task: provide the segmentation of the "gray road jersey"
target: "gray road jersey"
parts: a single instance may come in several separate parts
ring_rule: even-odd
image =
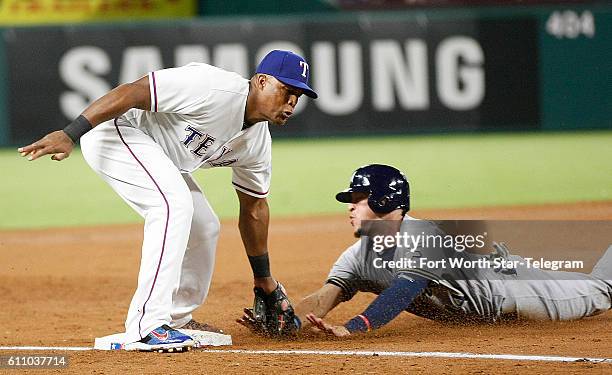
[[[442,321],[494,321],[501,313],[502,293],[495,292],[504,285],[495,285],[500,282],[486,275],[487,270],[473,269],[465,269],[458,267],[439,267],[437,261],[447,260],[453,257],[458,259],[462,258],[472,261],[488,256],[456,251],[452,248],[439,247],[424,243],[387,249],[378,252],[373,250],[373,239],[364,236],[340,256],[329,273],[327,282],[339,286],[343,291],[343,300],[349,300],[359,291],[378,294],[390,286],[393,279],[399,277],[408,278],[418,275],[430,280],[429,286],[421,295],[416,298],[407,311],[426,318]],[[416,239],[420,236],[435,235],[444,236],[443,232],[432,222],[407,218],[403,221],[400,233]]]

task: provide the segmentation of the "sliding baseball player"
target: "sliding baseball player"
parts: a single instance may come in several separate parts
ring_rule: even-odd
[[[477,254],[437,245],[429,246],[424,242],[406,242],[401,239],[435,238],[446,235],[435,223],[414,219],[406,215],[410,208],[409,184],[402,172],[390,166],[374,164],[357,169],[351,179],[350,188],[335,195],[338,201],[348,203],[350,221],[358,241],[347,249],[334,264],[324,286],[298,303],[294,308],[302,326],[296,326],[293,333],[311,325],[326,333],[341,337],[382,327],[404,311],[436,321],[489,323],[517,319],[554,320],[574,320],[602,313],[612,308],[612,245],[589,274],[575,272],[547,271],[533,267],[523,258],[511,254],[503,244],[494,244],[494,254]],[[370,292],[379,295],[366,309],[343,325],[338,326],[327,323],[322,318],[340,303],[348,301],[358,292]],[[237,322],[260,334],[266,334],[266,330],[253,317],[251,310],[245,308],[245,315]],[[459,262],[470,267],[458,266]],[[380,240],[389,239],[388,244]]]

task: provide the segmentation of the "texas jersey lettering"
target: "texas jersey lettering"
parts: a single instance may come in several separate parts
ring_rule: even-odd
[[[164,152],[182,172],[190,173],[200,168],[233,167],[232,180],[234,187],[250,195],[257,191],[257,197],[264,197],[269,190],[271,173],[271,139],[267,123],[262,121],[243,130],[244,117],[249,81],[237,74],[204,63],[192,63],[183,67],[166,69],[149,73],[149,80],[151,96],[151,111],[132,109],[117,119],[117,125],[133,127],[141,130],[153,138],[155,142],[161,146]]]

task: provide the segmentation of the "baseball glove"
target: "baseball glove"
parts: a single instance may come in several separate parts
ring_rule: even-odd
[[[268,295],[260,288],[254,288],[254,299],[253,310],[245,309],[245,314],[244,318],[253,331],[266,336],[281,337],[293,336],[299,331],[301,324],[300,320],[295,314],[292,306],[281,283],[279,282],[277,288]]]

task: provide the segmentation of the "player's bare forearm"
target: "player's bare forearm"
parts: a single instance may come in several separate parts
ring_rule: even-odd
[[[76,136],[68,136],[68,126],[63,130],[54,131],[48,134],[39,140],[29,145],[19,148],[18,151],[22,156],[27,157],[31,161],[45,155],[51,154],[53,160],[60,161],[68,157],[72,151],[75,143],[80,135],[84,134],[89,129],[101,123],[117,117],[124,113],[131,108],[137,108],[145,110],[150,109],[150,95],[148,75],[134,82],[121,85],[111,91],[88,106],[79,118],[73,122],[70,126],[77,124],[79,128],[84,129]]]
[[[266,198],[256,198],[241,192],[237,191],[240,204],[239,224],[239,228],[241,236],[247,255],[252,256],[258,256],[266,254],[268,251],[267,245],[269,221],[269,207]]]
[[[253,257],[265,257],[266,261],[264,262],[269,273],[269,265],[267,261],[268,248],[267,243],[268,238],[269,216],[269,207],[266,198],[256,198],[236,190],[240,203],[239,228],[247,256],[251,259]],[[269,274],[264,277],[260,277],[256,276],[256,268],[253,268],[254,272],[254,286],[263,288],[266,293],[272,292],[276,288],[277,283]]]
[[[128,111],[129,109],[136,108],[144,110],[150,110],[150,93],[148,76],[145,76],[134,82],[123,84],[115,88],[105,95],[95,101],[83,111],[82,115],[88,119],[93,127],[101,123],[117,117]]]
[[[296,304],[294,308],[296,314],[300,319],[302,323],[302,328],[304,328],[310,324],[306,317],[307,314],[313,314],[320,318],[324,317],[341,302],[341,289],[335,285],[331,284],[325,284],[323,287],[306,297]]]

